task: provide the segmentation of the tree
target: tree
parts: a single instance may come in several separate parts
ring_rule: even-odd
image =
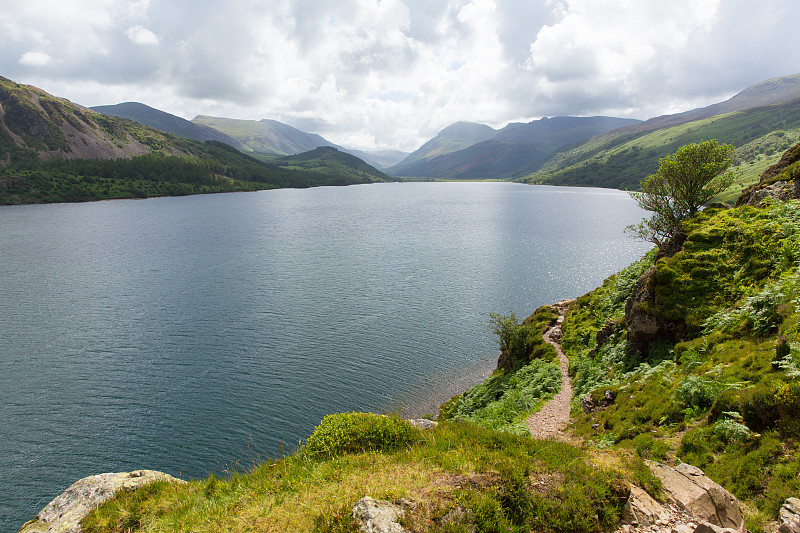
[[[698,143],[688,144],[678,149],[673,155],[660,159],[658,172],[648,176],[640,182],[641,191],[630,193],[640,207],[654,213],[650,219],[644,219],[639,224],[628,226],[627,230],[640,239],[650,241],[663,249],[668,241],[680,227],[681,222],[692,217],[708,202],[731,185],[735,177],[733,171],[729,169],[733,162],[734,148],[729,144],[718,144],[715,139]]]

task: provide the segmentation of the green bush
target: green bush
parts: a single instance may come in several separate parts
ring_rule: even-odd
[[[738,412],[724,412],[726,419],[717,421],[713,426],[713,432],[715,436],[724,442],[728,443],[733,442],[744,442],[750,439],[753,434],[749,428],[740,422],[742,418]]]
[[[413,444],[420,437],[420,432],[400,417],[363,413],[352,412],[327,415],[307,440],[306,449],[311,455],[332,456],[348,453],[355,453],[374,450],[390,450]]]
[[[716,381],[707,379],[694,375],[690,375],[683,379],[675,391],[675,400],[681,407],[691,409],[707,409],[712,406],[718,394],[725,386]]]

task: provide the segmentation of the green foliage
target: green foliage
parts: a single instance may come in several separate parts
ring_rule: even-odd
[[[712,139],[743,148],[741,155],[737,152],[737,159],[758,162],[770,157],[765,154],[770,150],[783,150],[784,142],[777,142],[778,132],[791,132],[794,140],[800,120],[800,102],[795,101],[704,118],[679,125],[663,127],[655,130],[625,129],[594,137],[583,143],[556,154],[535,173],[523,178],[524,182],[560,185],[597,186],[636,190],[642,177],[657,171],[659,159],[667,156],[686,144]],[[757,165],[743,169],[750,172],[749,183],[756,181],[765,167]]]
[[[513,313],[509,315],[501,315],[497,313],[490,313],[491,320],[489,330],[496,334],[501,353],[498,367],[505,371],[515,371],[536,358],[556,359],[555,349],[543,339],[542,334],[548,327],[555,323],[558,316],[557,310],[550,306],[543,306],[535,311],[532,315],[520,324],[517,318]]]
[[[733,322],[746,315],[751,316],[758,329],[774,329],[781,305],[795,296],[791,289],[798,286],[795,278],[787,278],[773,287],[764,289],[768,282],[778,280],[786,265],[781,250],[786,242],[794,243],[796,238],[787,227],[796,224],[796,208],[781,206],[760,209],[744,206],[739,208],[727,210],[708,209],[690,220],[683,222],[687,237],[682,250],[671,257],[661,259],[657,264],[656,304],[648,309],[649,313],[661,320],[675,324],[676,329],[686,335],[696,335],[703,329],[703,325],[716,313],[725,312],[708,322],[707,330],[720,325],[730,325],[724,315],[740,301],[739,307],[745,304],[743,299],[765,291],[763,295],[752,300],[740,315],[734,315]]]
[[[465,420],[490,429],[524,435],[529,433],[523,421],[530,413],[560,390],[561,380],[560,368],[557,364],[536,359],[514,372],[496,374],[471,388],[441,410],[440,419]]]
[[[656,439],[652,433],[642,433],[632,439],[632,445],[639,457],[659,461],[665,461],[666,454],[669,449],[669,445],[662,440]]]
[[[402,520],[409,530],[423,532],[449,532],[607,531],[617,524],[626,495],[625,482],[632,479],[592,463],[583,449],[561,442],[535,440],[480,428],[472,423],[445,423],[424,432],[410,445],[377,453],[371,451],[334,456],[311,454],[302,449],[278,461],[272,461],[229,480],[215,480],[211,491],[209,480],[192,481],[187,484],[160,484],[154,489],[120,493],[91,513],[83,522],[83,529],[92,533],[147,531],[238,531],[242,530],[269,531],[357,532],[351,517],[351,506],[366,493],[380,499],[395,500],[404,495],[418,503]]]
[[[402,419],[396,416],[387,416],[368,413],[353,413],[328,414],[307,440],[305,449],[312,455],[336,456],[345,453],[355,453],[373,450],[390,450],[411,445],[419,436],[419,431]]]
[[[677,150],[673,155],[660,159],[657,173],[647,176],[640,184],[640,191],[630,193],[641,209],[653,212],[651,219],[645,219],[639,224],[627,228],[640,239],[652,242],[661,248],[665,247],[667,242],[679,228],[682,221],[694,216],[702,206],[728,187],[735,177],[728,170],[733,161],[734,147],[726,144],[718,145],[716,139],[695,144],[688,144]]]
[[[736,412],[724,412],[726,419],[717,421],[711,428],[715,436],[725,443],[736,442],[745,442],[750,439],[753,433],[747,426],[741,423],[742,418],[740,414]]]
[[[675,391],[674,398],[678,405],[682,408],[708,410],[713,404],[718,394],[728,386],[714,379],[709,379],[696,375],[689,375],[680,382]]]

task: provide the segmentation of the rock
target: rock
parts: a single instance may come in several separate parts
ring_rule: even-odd
[[[591,413],[595,405],[592,399],[591,394],[587,394],[581,401],[582,410],[586,414]]]
[[[800,160],[800,142],[784,153],[778,163],[767,168],[761,176],[758,183],[751,186],[744,190],[736,202],[736,207],[744,204],[755,205],[761,204],[766,198],[773,198],[779,200],[797,199],[800,195],[800,182],[795,175],[796,171],[791,168]]]
[[[81,520],[102,503],[108,500],[120,491],[132,491],[152,482],[161,480],[182,483],[186,482],[161,472],[146,470],[139,470],[131,472],[107,473],[86,477],[76,482],[42,509],[35,519],[24,524],[18,533],[78,533],[82,531],[80,525]]]
[[[590,357],[594,358],[602,347],[620,326],[616,320],[609,319],[602,328],[597,331],[595,336],[596,340],[596,346],[590,350],[589,355]]]
[[[780,533],[800,533],[800,500],[796,498],[787,498],[779,510],[779,517],[780,525],[778,531]]]
[[[663,335],[664,329],[659,321],[647,313],[646,308],[655,301],[655,288],[657,277],[656,268],[654,264],[644,272],[635,282],[631,295],[626,302],[625,311],[625,318],[627,326],[628,342],[628,352],[647,353],[651,342]]]
[[[396,520],[405,514],[403,507],[387,501],[376,500],[368,496],[358,501],[353,508],[353,517],[361,523],[360,531],[363,533],[409,533]]]
[[[597,408],[605,408],[614,403],[617,393],[614,391],[606,390],[603,397],[596,402],[592,398],[591,394],[587,394],[581,401],[582,409],[585,414],[589,414]],[[592,429],[596,429],[594,425]]]
[[[738,533],[739,530],[734,529],[730,528],[724,528],[710,523],[705,521],[700,521],[694,531],[694,533]]]
[[[661,480],[663,489],[670,503],[674,504],[687,511],[699,520],[707,522],[711,525],[731,529],[738,532],[746,532],[743,514],[738,500],[728,491],[704,475],[703,471],[696,467],[686,464],[679,465],[674,468],[655,462],[647,461],[648,466],[655,476]]]
[[[422,429],[429,429],[438,425],[438,422],[426,419],[407,419],[407,422],[413,426]]]
[[[644,490],[636,486],[631,486],[631,491],[629,499],[625,504],[622,511],[622,523],[627,525],[648,527],[656,524],[660,521],[666,520],[668,516],[668,512]]]

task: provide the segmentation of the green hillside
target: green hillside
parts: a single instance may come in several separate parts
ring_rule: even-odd
[[[310,151],[295,155],[272,159],[270,163],[284,169],[316,175],[332,183],[345,184],[356,179],[366,183],[385,181],[394,181],[395,179],[354,156],[331,147],[320,147]]]
[[[268,119],[256,120],[245,120],[199,115],[192,120],[193,123],[213,128],[233,138],[239,143],[243,150],[273,156],[296,154],[312,150],[320,146],[335,146],[317,134],[307,133],[277,121]]]
[[[451,125],[440,131],[436,136],[425,143],[394,166],[388,170],[395,175],[412,175],[410,169],[414,168],[414,164],[430,160],[436,157],[461,150],[479,142],[491,139],[496,134],[496,130],[484,124],[461,121]]]
[[[355,158],[339,158],[335,165],[318,154],[310,155],[302,165],[265,163],[242,153],[227,144],[216,141],[201,142],[172,135],[129,120],[94,112],[30,86],[21,85],[0,77],[0,102],[3,112],[0,116],[0,204],[89,201],[93,200],[253,190],[283,187],[303,187],[365,183],[384,180],[389,177]]]
[[[540,184],[593,186],[636,190],[641,179],[657,170],[659,160],[686,144],[711,139],[732,144],[736,149],[736,164],[741,178],[726,198],[733,200],[745,185],[754,182],[766,167],[777,161],[781,153],[800,138],[800,99],[790,102],[722,114],[650,131],[639,131],[634,128],[619,130],[595,137],[579,146],[557,153],[537,171],[521,179],[525,183]]]
[[[114,105],[94,106],[90,110],[107,115],[130,119],[143,125],[178,136],[201,141],[213,140],[225,143],[235,147],[240,146],[233,138],[217,130],[207,126],[196,124],[182,118],[137,102],[127,102]]]

